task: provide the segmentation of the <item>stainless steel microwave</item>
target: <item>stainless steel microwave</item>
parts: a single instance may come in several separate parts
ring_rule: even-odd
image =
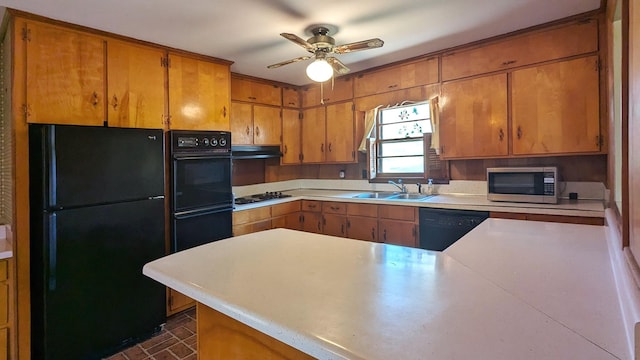
[[[558,174],[557,167],[502,167],[500,168],[487,168],[487,199],[493,201],[503,201],[556,204],[558,201]]]

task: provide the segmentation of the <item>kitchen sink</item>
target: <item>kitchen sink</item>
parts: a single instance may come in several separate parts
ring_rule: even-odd
[[[428,195],[413,193],[401,193],[388,197],[388,199],[397,199],[416,200],[420,200],[425,199],[433,195]]]
[[[367,193],[363,193],[353,196],[353,198],[372,199],[378,198],[380,199],[384,199],[399,195],[398,193],[394,192],[369,192]]]

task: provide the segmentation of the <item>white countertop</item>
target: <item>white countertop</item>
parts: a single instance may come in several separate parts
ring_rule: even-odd
[[[317,358],[326,359],[612,359],[620,358],[620,345],[613,339],[625,337],[617,310],[610,267],[603,268],[603,259],[608,259],[606,244],[598,245],[599,227],[563,224],[560,234],[557,228],[545,228],[547,223],[494,219],[489,218],[445,253],[339,238],[284,229],[275,229],[218,241],[171,255],[144,265],[144,274],[206,305]],[[523,238],[506,247],[502,242],[514,238],[516,228]],[[597,235],[585,237],[592,229]],[[566,286],[576,280],[576,286]],[[586,244],[575,244],[582,239]]]
[[[594,200],[562,200],[557,204],[544,204],[487,201],[486,195],[446,194],[438,194],[423,200],[402,200],[354,198],[356,195],[370,191],[338,190],[306,189],[285,191],[283,192],[293,197],[277,199],[244,205],[236,205],[237,211],[272,205],[285,202],[299,200],[311,200],[368,203],[375,204],[411,206],[468,210],[539,214],[591,217],[604,217],[604,205],[602,201]]]

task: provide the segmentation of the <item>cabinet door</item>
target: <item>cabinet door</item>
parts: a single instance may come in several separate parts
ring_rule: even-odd
[[[26,57],[26,91],[27,121],[31,123],[90,125],[102,126],[106,119],[104,99],[105,65],[105,49],[104,41],[98,37],[41,23],[29,22],[27,26]]]
[[[370,241],[377,242],[381,242],[378,238],[378,219],[370,217],[348,216],[347,219],[347,237],[349,238]]]
[[[341,77],[334,79],[333,83],[330,81],[320,84],[314,84],[307,87],[302,90],[302,107],[312,107],[324,104],[334,103],[340,101],[348,100],[353,98],[353,81],[351,77]]]
[[[294,108],[300,108],[301,106],[300,97],[300,93],[297,89],[289,88],[282,88],[282,103],[283,107]]]
[[[502,74],[446,83],[442,85],[442,97],[447,100],[441,107],[440,127],[441,157],[446,158],[459,158],[472,157],[476,158],[508,155],[507,100],[507,74]]]
[[[230,130],[229,111],[229,103],[230,75],[228,66],[173,54],[170,56],[169,75],[169,83],[170,125],[171,129],[194,130]]]
[[[301,148],[301,127],[300,112],[297,110],[283,108],[282,113],[282,149],[283,155],[281,159],[281,164],[299,164],[301,161],[302,146]]]
[[[241,144],[246,145],[253,144],[253,124],[252,120],[253,116],[253,105],[247,103],[231,102],[230,126],[232,134],[232,144]]]
[[[317,163],[324,162],[325,158],[325,136],[326,132],[325,123],[325,107],[317,107],[304,110],[303,112],[302,127],[302,152],[303,156],[302,161],[304,163]]]
[[[172,289],[168,288],[168,309],[167,313],[170,315],[186,309],[190,307],[195,306],[195,301],[183,294]]]
[[[592,56],[514,71],[512,75],[512,134],[514,155],[545,154],[596,152],[600,151],[601,143],[599,113],[599,85],[598,56]]]
[[[354,96],[359,97],[383,93],[423,85],[430,84],[438,82],[438,58],[437,57],[417,61],[390,67],[358,76],[355,80],[354,85]]]
[[[346,237],[346,216],[337,214],[323,214],[323,234],[328,235],[342,237]]]
[[[108,121],[109,126],[141,128],[163,128],[165,111],[165,70],[161,62],[165,54],[163,50],[131,44],[110,39],[107,44],[107,57],[108,79],[107,83]]]
[[[318,212],[308,212],[304,211],[306,212],[302,212],[302,224],[300,230],[308,232],[319,233],[320,235],[323,231],[322,226],[323,219],[322,218],[322,214]]]
[[[254,144],[265,145],[281,145],[281,136],[282,132],[281,127],[281,116],[280,118],[281,108],[268,106],[254,105],[253,114]]]
[[[281,226],[288,229],[297,230],[303,230],[302,214],[299,212],[294,213],[288,214],[284,216],[284,226]],[[273,226],[276,227],[275,223]]]
[[[351,102],[336,104],[326,106],[326,146],[325,151],[326,155],[325,162],[355,162],[355,155],[354,134],[355,133],[353,103]]]
[[[398,221],[395,220],[379,219],[379,236],[381,241],[385,243],[398,245],[412,247],[417,247],[417,226],[414,222]]]
[[[281,89],[279,86],[236,77],[234,77],[231,86],[231,99],[236,100],[278,106],[282,106]]]

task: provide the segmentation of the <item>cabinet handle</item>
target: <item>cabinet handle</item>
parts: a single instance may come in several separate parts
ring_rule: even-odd
[[[92,104],[95,106],[97,106],[99,102],[98,95],[96,92],[93,92],[92,97]]]
[[[511,65],[516,63],[516,60],[508,60],[510,61],[506,61],[501,64],[504,66]]]
[[[288,105],[294,106],[297,104],[294,102],[289,102]]]
[[[255,102],[256,98],[257,97],[250,96],[247,98],[250,100],[254,100]]]
[[[330,100],[330,98],[326,98],[322,99],[322,102],[326,102]]]
[[[321,152],[324,152],[324,143],[322,143],[321,146]]]
[[[250,134],[250,130],[249,126],[247,126],[245,131],[246,135],[249,135]]]
[[[387,233],[385,228],[383,231],[383,241],[386,242],[387,240]]]
[[[330,208],[335,211],[339,210],[341,208],[337,206],[331,206]]]
[[[344,229],[344,224],[341,224],[341,234],[344,235],[345,234]]]
[[[318,221],[317,226],[318,231],[320,232],[321,230],[321,223],[322,222]]]
[[[112,100],[112,106],[114,110],[117,110],[118,104],[118,99],[116,95],[114,93]]]
[[[258,126],[257,125],[255,129],[256,135],[257,136],[259,137],[260,135],[260,130]]]
[[[391,89],[395,88],[399,85],[396,84],[392,84],[394,85],[389,85],[388,88]]]
[[[371,232],[371,237],[374,242],[375,240],[375,228],[372,227]]]
[[[304,215],[301,215],[301,222],[304,223],[305,222],[305,218]]]
[[[287,154],[288,150],[286,143],[284,146],[284,153]]]
[[[350,220],[347,219],[347,227],[348,229],[351,228]]]
[[[225,105],[223,108],[223,117],[226,117],[227,115],[227,110]]]
[[[502,141],[503,141],[504,137],[504,133],[502,128],[500,128],[499,131],[499,140]]]
[[[323,215],[322,220],[323,225],[326,225],[326,219]]]
[[[329,152],[332,152],[332,143],[330,143],[329,142],[328,147]]]
[[[312,205],[308,205],[308,208],[313,209],[317,208],[316,207],[316,205],[314,204]]]
[[[520,139],[522,138],[522,131],[521,126],[518,126],[517,131],[517,138]]]

